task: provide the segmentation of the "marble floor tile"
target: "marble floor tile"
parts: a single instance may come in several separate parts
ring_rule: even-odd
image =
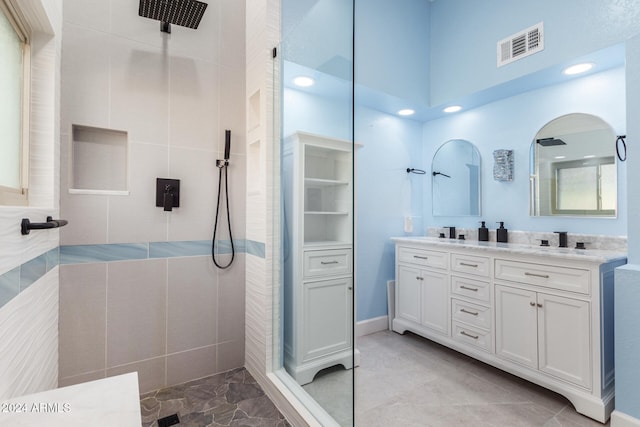
[[[142,395],[140,400],[142,416],[142,427],[157,427],[157,420],[173,414],[178,414],[180,422],[177,426],[202,427],[214,427],[225,426],[234,427],[245,426],[268,427],[290,427],[288,423],[269,399],[251,375],[243,368],[238,368],[227,372],[167,388]]]

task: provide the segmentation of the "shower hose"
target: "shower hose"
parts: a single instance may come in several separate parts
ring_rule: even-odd
[[[217,201],[214,229],[213,233],[211,254],[213,262],[217,268],[224,269],[230,267],[234,260],[235,256],[235,251],[231,228],[229,209],[229,204],[228,183],[227,174],[228,160],[219,161],[218,165],[219,171],[219,179]],[[215,256],[215,245],[218,223],[220,204],[223,173],[224,169],[224,175],[225,189],[224,187],[225,197],[228,229],[231,248],[231,258],[226,265],[219,264]]]

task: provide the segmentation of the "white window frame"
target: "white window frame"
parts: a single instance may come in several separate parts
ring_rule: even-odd
[[[16,0],[0,0],[0,10],[7,18],[12,25],[22,43],[23,62],[22,109],[21,119],[20,176],[20,181],[19,188],[6,187],[0,185],[0,206],[21,206],[28,205],[28,195],[29,173],[30,109],[31,100],[30,95],[31,71],[31,58],[29,38],[29,30],[25,20],[17,6],[13,2]]]

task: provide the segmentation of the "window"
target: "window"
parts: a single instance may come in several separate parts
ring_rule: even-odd
[[[19,15],[8,0],[0,0],[0,95],[0,162],[0,205],[27,205],[28,172],[29,100],[29,60],[30,56],[27,34]]]
[[[604,215],[608,216],[615,215],[617,187],[615,161],[613,157],[602,157],[582,160],[557,162],[552,165],[555,178],[555,189],[552,202],[554,214],[569,214]]]

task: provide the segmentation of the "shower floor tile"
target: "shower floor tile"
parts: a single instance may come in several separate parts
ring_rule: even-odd
[[[180,423],[175,426],[206,427],[231,426],[289,427],[290,425],[269,399],[251,375],[242,367],[227,372],[144,394],[140,399],[143,427],[157,427],[157,420],[173,414],[178,414]]]

